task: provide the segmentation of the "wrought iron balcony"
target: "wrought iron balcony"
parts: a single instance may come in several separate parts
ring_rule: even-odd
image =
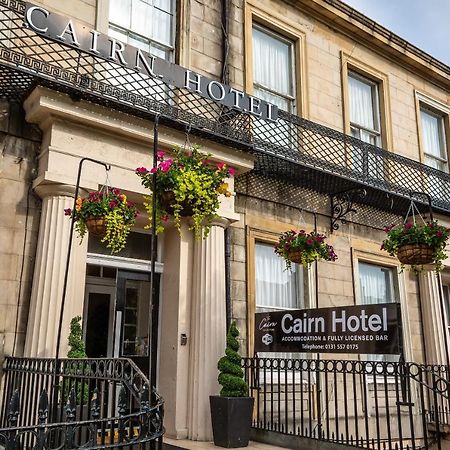
[[[24,26],[25,3],[18,0],[1,0],[0,5],[0,98],[22,101],[37,84],[69,94],[75,100],[86,100],[148,119],[160,114],[160,122],[178,129],[185,129],[188,123],[193,134],[256,154],[255,172],[301,186],[312,188],[322,193],[333,194],[356,188],[364,188],[368,195],[361,201],[382,210],[400,213],[406,210],[412,191],[424,192],[430,196],[434,210],[450,215],[450,175],[394,153],[365,143],[342,133],[280,110],[277,123],[269,122],[222,105],[188,90],[179,88],[93,54],[41,36]],[[424,197],[418,196],[417,201],[424,204]]]

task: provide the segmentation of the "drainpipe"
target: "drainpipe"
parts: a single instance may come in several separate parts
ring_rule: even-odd
[[[230,81],[228,59],[229,61],[229,27],[230,5],[230,0],[222,0],[222,14],[221,18],[222,36],[222,64],[221,83],[229,85]],[[225,292],[226,314],[226,326],[228,331],[232,318],[231,284],[231,234],[229,228],[225,228],[225,233],[225,282]]]
[[[225,293],[226,315],[226,326],[228,330],[232,320],[232,313],[231,290],[231,233],[228,227],[225,230]]]
[[[224,84],[229,85],[230,81],[229,72],[229,28],[230,6],[230,0],[222,0],[222,12],[221,23],[223,39],[222,40],[222,67],[221,82]]]

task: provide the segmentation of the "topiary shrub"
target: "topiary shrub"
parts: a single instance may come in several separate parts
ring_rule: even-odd
[[[69,350],[67,354],[68,358],[85,358],[87,357],[85,349],[85,345],[83,339],[81,323],[81,316],[76,316],[71,320],[70,327],[70,333],[68,339]]]
[[[79,381],[79,375],[88,375],[89,369],[82,363],[73,363],[67,365],[64,370],[64,375],[66,375],[66,382],[64,385],[63,398],[64,404],[68,399],[75,379],[78,379],[75,390],[77,404],[82,405],[87,404],[89,396],[89,383],[86,381]],[[68,343],[69,349],[67,357],[73,359],[80,359],[87,358],[81,323],[81,316],[75,316],[70,323],[70,333],[68,337]]]
[[[241,367],[241,357],[238,352],[239,348],[239,343],[237,339],[239,332],[236,326],[236,322],[234,320],[230,325],[227,337],[227,345],[224,356],[218,361],[218,368],[220,372],[218,379],[219,383],[222,387],[220,392],[220,396],[225,397],[248,397],[248,386],[244,379],[244,373]]]

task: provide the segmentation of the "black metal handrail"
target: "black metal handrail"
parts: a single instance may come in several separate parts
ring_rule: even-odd
[[[192,133],[257,153],[255,172],[329,193],[339,192],[357,185],[369,188],[367,197],[362,201],[385,210],[394,198],[408,199],[411,191],[425,192],[431,196],[434,209],[450,214],[450,175],[400,155],[371,145],[340,132],[280,110],[278,123],[269,122],[218,104],[191,91],[174,87],[160,80],[156,81],[141,73],[73,47],[44,38],[23,26],[25,3],[19,0],[2,0],[0,7],[0,97],[21,100],[37,84],[68,93],[75,99],[84,99],[146,118],[152,118],[159,113],[161,123],[184,129],[190,123]]]
[[[28,448],[44,449],[52,442],[51,448],[119,448],[138,444],[143,448],[161,448],[163,431],[163,400],[149,384],[148,380],[133,361],[125,358],[87,359],[70,359],[26,358],[6,357],[2,382],[3,392],[0,421],[0,445],[7,449]]]
[[[336,443],[379,450],[428,449],[436,442],[439,449],[442,435],[450,425],[449,367],[385,361],[365,361],[259,358],[243,358],[243,366],[252,394],[255,398],[256,412],[253,425],[256,430],[266,430]]]

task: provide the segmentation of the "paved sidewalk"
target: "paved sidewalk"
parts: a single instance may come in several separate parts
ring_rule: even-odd
[[[179,448],[183,449],[194,450],[218,450],[222,448],[216,446],[211,442],[203,442],[187,440],[179,440],[167,438],[164,438],[164,443],[174,446],[175,449]],[[272,450],[281,449],[281,447],[259,443],[258,442],[250,441],[249,446],[245,447],[249,450]]]

